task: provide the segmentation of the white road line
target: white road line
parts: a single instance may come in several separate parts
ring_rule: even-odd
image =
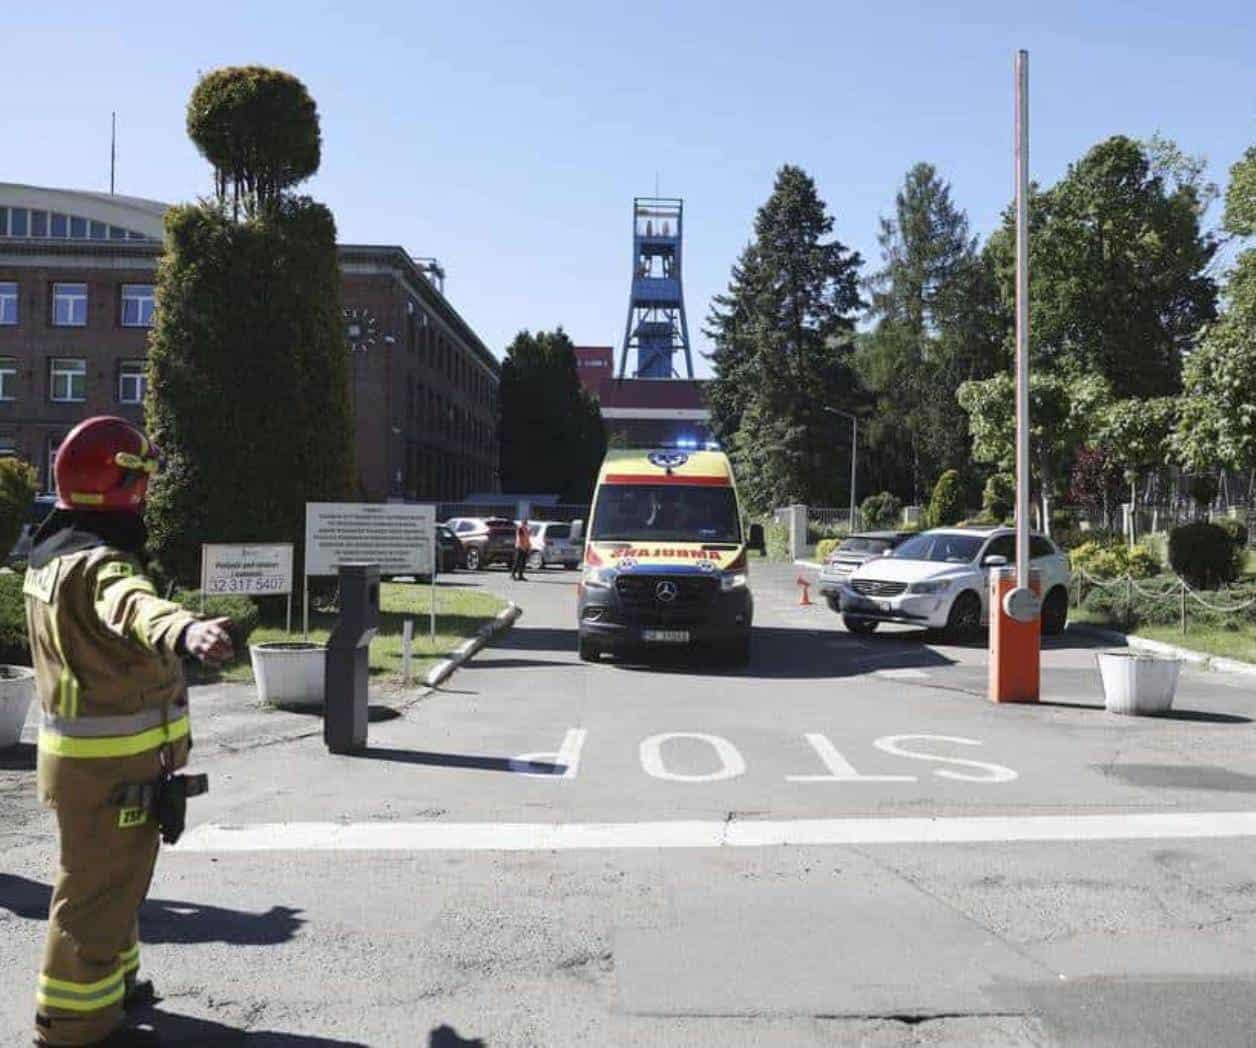
[[[915,680],[928,679],[929,674],[921,670],[909,668],[900,668],[898,669],[885,669],[872,671],[874,676],[890,679],[909,680]]]
[[[237,825],[204,824],[189,831],[173,850],[180,853],[385,851],[392,852],[461,851],[547,851],[602,849],[746,847],[863,844],[926,844],[1102,841],[1256,837],[1256,811],[1180,813],[1134,813],[1060,816],[688,821],[597,823],[288,823]]]

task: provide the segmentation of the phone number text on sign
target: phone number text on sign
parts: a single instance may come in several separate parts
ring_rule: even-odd
[[[258,595],[287,595],[293,591],[293,548],[291,544],[249,545],[206,544],[203,548],[202,590],[208,594]]]

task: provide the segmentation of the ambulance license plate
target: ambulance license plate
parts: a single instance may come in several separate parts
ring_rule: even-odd
[[[645,629],[642,635],[645,642],[649,643],[682,644],[688,643],[690,638],[688,630],[659,630]]]

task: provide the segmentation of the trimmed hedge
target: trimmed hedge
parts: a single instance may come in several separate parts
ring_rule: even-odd
[[[1074,571],[1081,571],[1098,578],[1119,578],[1128,574],[1137,579],[1151,578],[1159,574],[1162,569],[1159,561],[1149,549],[1140,545],[1130,548],[1126,545],[1114,543],[1086,542],[1069,551],[1070,564]]]
[[[951,469],[943,473],[934,487],[927,515],[929,527],[944,527],[956,525],[966,516],[963,488],[958,471]]]
[[[31,665],[31,660],[23,594],[23,573],[0,573],[0,663],[16,665]],[[227,617],[232,618],[231,638],[238,654],[246,650],[248,639],[260,623],[260,614],[257,603],[246,597],[216,595],[206,598],[204,616],[208,618]],[[201,615],[199,591],[180,591],[172,598],[197,615]]]
[[[838,538],[825,539],[816,544],[815,555],[815,561],[823,563],[827,558],[841,543],[844,539]]]
[[[1169,538],[1169,559],[1174,571],[1196,589],[1210,589],[1234,581],[1241,573],[1245,559],[1244,544],[1235,541],[1233,530],[1216,523],[1198,521],[1173,529]],[[1246,529],[1240,526],[1245,543]],[[1232,526],[1239,522],[1227,521]]]
[[[900,521],[903,502],[891,493],[883,491],[865,498],[860,506],[860,518],[862,527],[869,530],[888,529],[894,528]]]

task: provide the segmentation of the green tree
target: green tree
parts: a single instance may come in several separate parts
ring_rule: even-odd
[[[1188,469],[1199,471],[1220,467],[1234,469],[1256,469],[1256,247],[1241,249],[1227,278],[1224,313],[1217,322],[1209,326],[1196,349],[1186,359],[1183,380],[1185,394],[1172,443],[1177,456]],[[1224,231],[1239,242],[1256,237],[1256,147],[1252,147],[1231,169],[1223,220]]]
[[[0,458],[0,544],[1,556],[7,555],[19,538],[23,522],[27,519],[38,488],[36,471],[32,465],[13,456]]]
[[[570,501],[589,500],[607,446],[598,401],[583,389],[578,379],[573,344],[561,327],[552,332],[520,332],[511,343],[502,366],[499,399],[499,437],[503,491],[521,493],[557,493]]]
[[[792,501],[832,505],[848,492],[833,449],[848,447],[849,424],[827,412],[826,407],[854,408],[850,359],[857,310],[862,306],[858,283],[859,256],[831,236],[834,224],[810,177],[799,167],[787,165],[778,170],[772,194],[756,215],[754,240],[741,256],[727,294],[716,300],[708,326],[716,347],[713,359],[715,374],[710,395],[718,431],[737,464],[739,482],[749,506],[761,511]]]
[[[1162,466],[1167,458],[1177,410],[1177,398],[1162,397],[1149,399],[1127,398],[1108,404],[1098,420],[1096,435],[1110,451],[1114,461],[1123,471],[1126,482],[1129,486],[1131,505],[1137,505],[1137,483],[1140,476],[1149,469]]]
[[[1034,366],[1095,373],[1106,379],[1117,397],[1174,395],[1180,388],[1182,356],[1191,348],[1201,326],[1215,316],[1217,286],[1206,270],[1218,247],[1215,237],[1200,230],[1207,190],[1182,162],[1164,160],[1171,143],[1160,142],[1150,156],[1148,147],[1121,135],[1097,144],[1049,190],[1032,192],[1030,252],[1031,348]],[[991,236],[990,246],[1004,302],[1014,302],[1015,243],[1013,214],[1009,208],[1003,227]]]
[[[250,218],[278,206],[286,190],[315,174],[321,162],[321,135],[316,105],[299,79],[281,70],[258,66],[221,68],[200,78],[187,105],[186,123],[188,135],[214,169],[217,197],[224,202],[230,186],[233,216],[238,217],[241,206]]]
[[[1090,440],[1104,407],[1111,399],[1106,381],[1094,374],[1071,376],[1048,372],[1030,373],[1030,440],[1031,486],[1035,488],[1040,504],[1040,518],[1044,529],[1049,529],[1051,505],[1058,491],[1063,490],[1075,450]],[[992,465],[1001,472],[1015,474],[1015,392],[1012,374],[1004,373],[986,380],[965,382],[956,396],[970,420],[974,460]]]
[[[945,469],[958,467],[968,475],[969,443],[965,420],[957,417],[953,401],[938,391],[954,391],[962,381],[987,377],[1002,363],[1003,332],[992,267],[978,251],[965,214],[953,204],[949,186],[930,164],[918,163],[908,173],[896,197],[894,217],[881,219],[882,268],[867,281],[875,327],[859,344],[854,363],[862,383],[876,401],[874,420],[868,428],[868,447],[894,485],[918,501],[927,493],[930,481]]]
[[[930,527],[943,527],[956,525],[962,521],[966,515],[964,491],[958,471],[952,469],[944,472],[939,478],[933,490],[927,513],[927,521]]]
[[[272,155],[267,176],[217,169],[218,202],[170,208],[166,216],[166,250],[157,270],[157,308],[148,361],[147,427],[167,459],[151,490],[147,515],[153,549],[167,575],[189,586],[197,583],[202,542],[291,541],[303,547],[305,502],[346,498],[353,490],[352,439],[335,228],[329,209],[306,198],[276,192],[284,165]],[[201,113],[203,122],[228,121],[237,95],[225,89],[234,77],[252,83],[258,77],[250,70],[225,70],[211,76],[221,89],[225,113]],[[226,200],[226,184],[240,177],[244,216]],[[308,153],[298,150],[285,169],[293,173],[308,165]],[[275,127],[271,151],[279,150],[288,133]]]

